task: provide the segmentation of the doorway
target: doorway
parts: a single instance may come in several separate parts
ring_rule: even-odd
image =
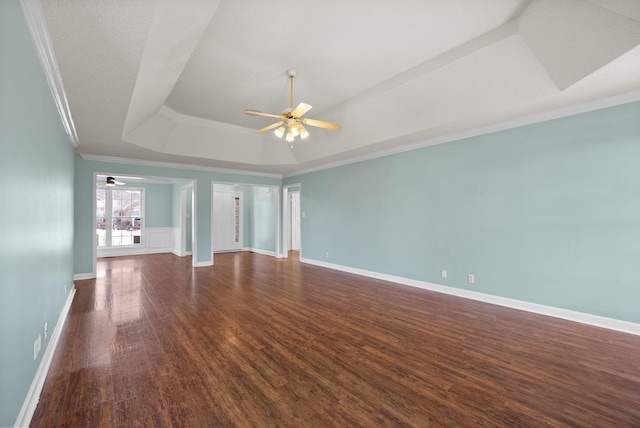
[[[301,209],[301,184],[297,183],[283,186],[283,190],[282,194],[283,200],[282,208],[283,212],[282,219],[282,245],[282,257],[287,258],[289,255],[289,251],[293,250],[302,251],[301,220],[304,214]]]
[[[291,222],[291,234],[290,232],[291,240],[291,250],[298,251],[300,250],[300,194],[299,190],[291,193],[290,202]]]
[[[197,206],[196,191],[196,183],[194,179],[114,173],[93,172],[93,214],[95,229],[93,236],[92,273],[90,277],[95,277],[98,257],[106,257],[170,252],[179,256],[192,255],[192,265],[197,266],[197,226],[195,205]],[[181,211],[183,215],[174,223],[172,219]],[[145,211],[146,202],[154,209]]]
[[[235,251],[239,251],[243,249],[243,210],[242,206],[243,196],[242,192],[236,191],[214,191],[213,196],[212,219],[212,244],[214,252]]]

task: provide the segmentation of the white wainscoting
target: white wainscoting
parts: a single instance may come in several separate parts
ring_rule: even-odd
[[[172,233],[172,248],[171,252],[177,256],[182,257],[188,255],[182,246],[182,232],[180,227],[171,227]]]
[[[170,227],[148,227],[143,230],[142,245],[106,249],[100,248],[97,251],[97,257],[107,257],[133,255],[174,252],[174,228]]]

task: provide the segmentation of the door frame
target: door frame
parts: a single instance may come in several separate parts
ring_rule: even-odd
[[[275,258],[282,258],[282,242],[281,229],[282,207],[280,199],[281,195],[279,191],[280,186],[278,185],[248,182],[237,182],[221,181],[211,180],[211,214],[210,221],[211,233],[210,237],[211,241],[211,254],[212,260],[211,265],[215,265],[215,254],[213,250],[213,194],[216,185],[229,185],[240,186],[257,187],[270,188],[278,198],[276,202],[275,224],[273,225],[275,230]]]
[[[283,186],[282,195],[282,210],[283,214],[282,229],[282,258],[288,258],[288,252],[290,251],[291,229],[291,205],[289,199],[290,193],[293,193],[292,188],[298,188],[295,191],[300,193],[300,198],[302,195],[302,186],[299,182]],[[302,257],[302,229],[301,227],[300,236],[300,257]],[[302,197],[301,199],[301,214],[302,212]]]
[[[135,173],[135,170],[127,170],[119,172],[104,172],[101,170],[97,171],[93,171],[92,198],[92,216],[93,220],[92,227],[92,272],[88,275],[81,275],[75,279],[83,279],[96,278],[97,274],[97,240],[95,230],[96,225],[97,203],[96,199],[97,181],[97,177],[105,175],[107,176],[130,175],[153,180],[160,180],[168,182],[179,181],[188,182],[187,186],[192,186],[192,267],[198,267],[197,256],[197,190],[197,179],[156,176]],[[185,227],[183,222],[181,228]]]

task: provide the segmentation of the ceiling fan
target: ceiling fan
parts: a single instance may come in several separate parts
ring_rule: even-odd
[[[105,184],[110,187],[118,185],[121,186],[126,184],[124,183],[119,181],[114,178],[115,177],[108,176],[106,179]]]
[[[303,117],[312,107],[311,105],[301,102],[294,110],[293,105],[293,82],[296,72],[294,69],[288,69],[287,74],[290,80],[290,107],[282,112],[280,115],[265,113],[254,110],[244,110],[245,114],[277,118],[281,120],[280,121],[256,131],[256,133],[263,133],[272,129],[277,128],[274,133],[278,138],[282,138],[286,135],[285,139],[293,147],[292,143],[297,135],[303,140],[309,137],[309,133],[303,125],[306,125],[333,130],[337,130],[342,129],[340,125],[328,122]]]

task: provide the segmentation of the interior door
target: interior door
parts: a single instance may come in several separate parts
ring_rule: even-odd
[[[291,250],[300,250],[300,192],[292,192],[291,195]]]
[[[242,250],[243,246],[242,235],[242,192],[222,191],[213,191],[212,221],[213,247],[213,252]]]

